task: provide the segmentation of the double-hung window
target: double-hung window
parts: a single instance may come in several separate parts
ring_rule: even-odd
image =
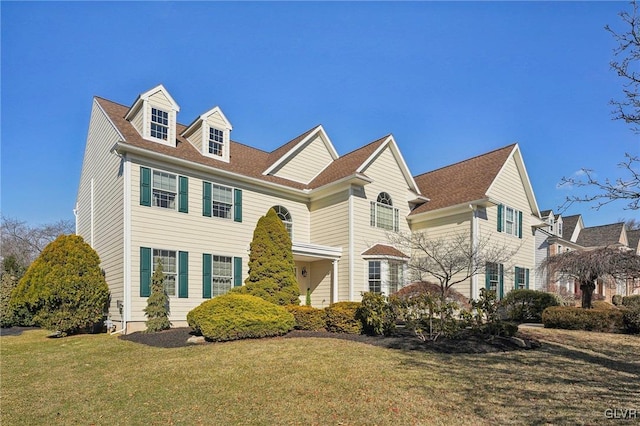
[[[397,231],[399,230],[399,210],[393,207],[391,196],[385,192],[381,192],[378,196],[376,202],[371,201],[370,216],[370,225],[381,229]]]
[[[168,296],[176,296],[176,288],[177,262],[176,251],[160,249],[153,249],[153,263],[154,269],[159,260],[162,262],[162,266],[164,277],[164,287],[165,291]]]
[[[177,182],[176,174],[167,173],[154,170],[153,172],[152,193],[153,206],[171,209],[175,210],[176,206]]]
[[[155,138],[164,140],[168,140],[168,113],[160,109],[152,108],[151,113],[150,135]]]
[[[210,127],[209,130],[209,148],[208,146],[209,153],[218,156],[223,156],[224,140],[224,131],[216,128]]]
[[[293,240],[293,231],[292,233],[293,226],[293,222],[292,217],[289,211],[283,206],[278,205],[273,207],[272,207],[275,211],[278,217],[279,217],[288,233],[291,240]]]
[[[368,261],[368,275],[369,291],[376,293],[381,293],[382,289],[381,261]]]
[[[529,286],[529,269],[525,268],[515,267],[515,282],[514,289],[527,289]]]
[[[497,224],[497,228],[498,232],[503,232],[507,234],[522,238],[522,225],[523,213],[520,211],[508,206],[502,205],[498,205]]]
[[[403,267],[404,263],[397,261],[389,261],[389,275],[388,290],[389,294],[393,294],[402,286],[403,280]]]
[[[220,185],[212,184],[212,216],[227,219],[231,219],[231,214],[233,203],[233,193],[232,188]]]
[[[232,288],[233,277],[232,272],[232,258],[227,256],[212,255],[212,297],[225,294]]]

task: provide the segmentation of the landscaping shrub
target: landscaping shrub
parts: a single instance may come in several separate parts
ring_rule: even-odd
[[[612,296],[612,301],[613,305],[617,306],[621,306],[623,297],[624,296],[620,295],[615,294],[617,295]]]
[[[169,299],[164,287],[164,281],[165,277],[163,270],[162,261],[158,260],[153,274],[151,278],[151,294],[147,300],[147,306],[144,310],[145,314],[148,318],[146,322],[147,332],[156,332],[168,329],[172,326],[169,320]]]
[[[47,329],[57,331],[64,335],[91,328],[102,321],[109,297],[109,290],[100,266],[100,260],[96,252],[78,235],[62,235],[45,247],[41,254],[30,266],[11,295],[10,308],[21,323],[25,325],[38,324]]]
[[[640,306],[631,306],[633,307],[626,308],[622,310],[623,314],[623,322],[624,330],[629,333],[634,334],[640,334]]]
[[[366,334],[373,335],[390,334],[395,327],[395,322],[396,318],[393,310],[387,301],[387,298],[381,294],[370,292],[363,293],[362,301],[356,312],[356,318],[360,320],[362,324],[363,330]]]
[[[432,283],[424,281],[418,281],[405,286],[397,291],[393,295],[404,299],[424,294],[428,294],[434,298],[441,298],[441,288],[439,284]],[[461,293],[453,289],[449,289],[447,293],[446,300],[448,302],[455,302],[462,308],[469,308],[470,306],[469,299]]]
[[[360,334],[362,331],[362,323],[356,316],[356,312],[362,303],[358,302],[338,302],[333,304],[332,304],[324,309],[326,327],[327,331],[339,333]]]
[[[17,285],[17,279],[11,274],[3,271],[0,281],[0,327],[9,327],[15,324],[14,316],[9,304],[11,293]]]
[[[209,340],[216,341],[226,341],[250,338],[257,338],[281,335],[286,333],[293,329],[295,322],[294,316],[283,307],[266,301],[256,296],[236,294],[226,294],[204,302],[186,315],[189,326]]]
[[[611,309],[615,309],[615,306],[605,301],[596,301],[592,302],[592,309],[607,310]]]
[[[640,295],[633,295],[629,296],[623,297],[622,301],[622,305],[629,308],[632,307],[640,307]]]
[[[623,325],[623,314],[622,310],[616,309],[587,309],[576,307],[550,307],[543,312],[542,321],[546,328],[557,328],[575,330],[583,330],[607,332],[615,332],[620,330]]]
[[[540,291],[525,289],[517,289],[509,292],[500,304],[505,308],[508,320],[519,322],[541,322],[542,318],[542,313],[547,307],[554,306],[560,306],[561,302],[555,294]]]
[[[308,306],[288,305],[284,307],[295,317],[295,329],[313,331],[321,331],[325,329],[325,314],[323,310]]]

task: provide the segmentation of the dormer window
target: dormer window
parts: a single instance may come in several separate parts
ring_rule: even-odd
[[[224,131],[210,126],[209,131],[209,153],[218,156],[223,156],[224,140]]]
[[[158,139],[167,140],[168,136],[168,113],[160,109],[152,108],[151,110],[152,112],[151,117],[150,132],[150,136]]]

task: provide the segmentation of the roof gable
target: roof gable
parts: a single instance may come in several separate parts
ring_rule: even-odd
[[[576,242],[583,247],[602,247],[618,245],[627,246],[627,241],[624,221],[619,223],[611,224],[585,228],[581,230]]]
[[[415,215],[488,198],[487,194],[492,184],[502,169],[507,160],[512,154],[517,145],[513,144],[430,172],[419,175],[414,178],[421,192],[431,200],[413,210],[411,215]]]
[[[124,118],[128,120],[137,112],[144,102],[150,100],[148,99],[160,92],[164,97],[171,107],[173,111],[178,112],[180,111],[180,107],[162,84],[157,85],[157,86],[138,96],[132,105],[127,112]]]

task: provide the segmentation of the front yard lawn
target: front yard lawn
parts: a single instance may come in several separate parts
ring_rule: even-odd
[[[122,425],[213,424],[379,424],[426,425],[475,424],[598,424],[606,421],[605,409],[640,409],[640,338],[636,336],[544,329],[523,329],[544,343],[536,350],[475,354],[453,354],[395,350],[352,341],[322,338],[272,338],[167,349],[147,346],[105,335],[81,335],[58,339],[47,339],[47,332],[39,330],[28,331],[19,336],[0,336],[1,425],[68,424]]]

